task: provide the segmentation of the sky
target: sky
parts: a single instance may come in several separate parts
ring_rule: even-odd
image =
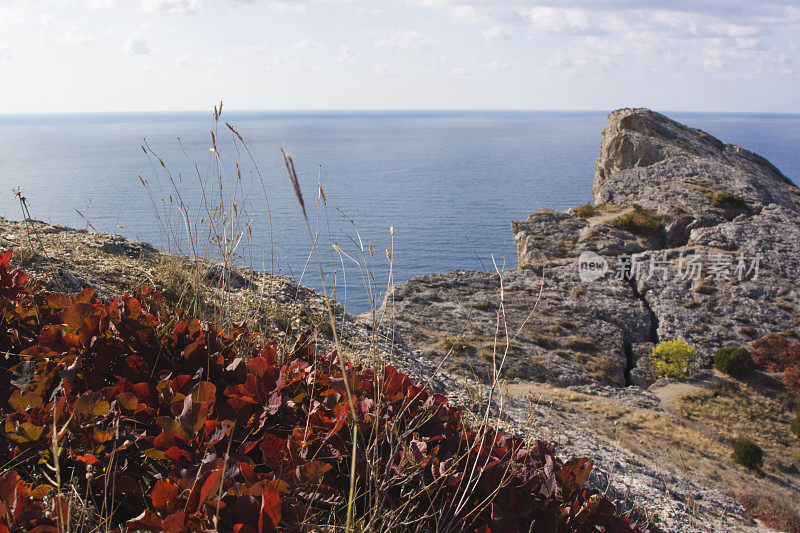
[[[800,0],[284,0],[1,0],[0,5],[0,113],[207,110],[222,98],[227,109],[290,110],[337,109],[542,109],[605,110],[620,107],[644,106],[666,111],[800,112]]]

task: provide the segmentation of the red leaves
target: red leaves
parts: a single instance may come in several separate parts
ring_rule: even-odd
[[[615,517],[612,503],[595,492],[584,490],[593,463],[584,457],[560,463],[552,446],[536,440],[530,447],[521,439],[491,429],[465,426],[460,410],[390,366],[379,372],[346,363],[344,369],[336,354],[314,354],[311,331],[304,333],[287,353],[275,343],[256,346],[250,333],[238,324],[231,333],[165,306],[160,292],[145,288],[103,304],[88,289],[73,297],[30,289],[21,271],[8,272],[9,252],[0,256],[0,308],[7,310],[5,348],[10,355],[4,370],[7,387],[0,388],[1,424],[0,462],[16,465],[25,476],[34,476],[51,455],[53,421],[58,428],[61,475],[85,483],[79,490],[105,509],[118,508],[107,528],[129,531],[183,531],[214,530],[244,533],[314,529],[320,516],[343,522],[350,485],[350,461],[357,467],[355,512],[368,512],[368,480],[393,488],[380,496],[404,508],[451,512],[468,482],[472,491],[450,525],[467,530],[539,531],[559,527],[559,531],[639,531],[626,520]],[[49,484],[34,488],[14,470],[0,476],[0,522],[18,530],[58,527],[66,519],[67,503]],[[351,457],[354,432],[358,438],[355,457]]]
[[[789,341],[784,335],[770,333],[752,343],[751,355],[756,363],[771,372],[783,372],[782,378],[786,388],[795,393],[800,395],[800,343]]]
[[[593,465],[593,461],[587,458],[575,458],[568,460],[556,474],[562,487],[570,492],[578,491],[588,481]]]

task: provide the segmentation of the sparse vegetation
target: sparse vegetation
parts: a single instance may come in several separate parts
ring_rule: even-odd
[[[535,334],[531,335],[531,342],[539,346],[544,348],[551,349],[556,348],[558,345],[557,339],[549,335]]]
[[[576,208],[575,212],[578,217],[585,218],[590,218],[596,215],[598,211],[596,207],[590,203],[585,204],[580,206]]]
[[[446,352],[459,353],[465,353],[474,350],[475,346],[468,342],[467,342],[461,337],[454,336],[449,334],[442,334],[437,344],[437,347]]]
[[[158,288],[168,301],[194,315],[205,315],[212,298],[210,288],[205,276],[205,269],[199,261],[193,261],[183,257],[166,255],[159,260],[152,273],[153,284]]]
[[[760,520],[768,527],[787,533],[800,533],[800,516],[796,506],[796,502],[773,494],[731,494],[745,509],[752,517]]]
[[[720,191],[715,193],[714,193],[711,199],[713,205],[716,207],[725,209],[726,208],[747,209],[747,202],[740,196],[724,191]]]
[[[732,455],[732,459],[738,464],[750,469],[759,469],[763,464],[763,449],[751,439],[746,437],[738,437],[735,441]]]
[[[661,232],[666,221],[666,217],[655,212],[638,204],[633,204],[631,210],[611,219],[609,223],[616,228],[641,236],[652,236]]]
[[[577,299],[578,298],[583,294],[584,294],[586,290],[584,286],[582,285],[577,285],[572,289],[571,293],[572,297]]]
[[[696,356],[696,349],[688,344],[683,340],[676,339],[659,342],[653,349],[652,354],[656,373],[658,377],[667,377],[671,378],[682,379],[687,376],[689,362]]]
[[[486,300],[477,300],[469,303],[469,306],[475,309],[480,310],[486,310],[490,308],[491,306],[490,302]]]
[[[737,378],[743,378],[749,375],[754,368],[754,362],[748,350],[744,348],[735,346],[727,346],[717,350],[714,355],[714,365],[717,370]]]
[[[567,337],[564,341],[564,344],[567,348],[578,351],[593,351],[597,349],[596,343],[593,340],[582,336],[575,335]]]

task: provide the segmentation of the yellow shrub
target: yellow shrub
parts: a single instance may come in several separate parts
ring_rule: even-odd
[[[658,377],[685,378],[687,374],[689,361],[695,358],[696,353],[696,349],[688,344],[683,340],[675,339],[659,342],[653,349],[652,355],[654,364]]]

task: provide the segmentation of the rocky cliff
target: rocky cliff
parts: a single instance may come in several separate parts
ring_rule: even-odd
[[[508,380],[509,402],[571,398],[557,407],[537,405],[534,411],[547,413],[548,424],[583,428],[579,443],[602,448],[597,440],[587,444],[585,436],[613,435],[615,452],[626,459],[633,485],[641,487],[666,479],[683,497],[655,504],[658,527],[668,530],[734,530],[748,527],[744,514],[733,520],[735,505],[724,492],[779,491],[796,501],[800,484],[797,441],[787,430],[793,412],[790,397],[766,372],[742,384],[712,370],[711,357],[717,348],[728,345],[746,346],[766,333],[783,332],[791,336],[799,323],[800,189],[764,158],[644,108],[612,111],[603,132],[593,188],[594,203],[562,212],[541,210],[511,225],[518,248],[519,269],[496,272],[461,271],[415,278],[391,291],[383,305],[405,343],[453,373],[485,382],[503,360],[503,376]],[[681,338],[697,349],[686,382],[657,379],[651,354],[656,342]],[[770,448],[767,475],[751,478],[729,460],[731,441],[739,434],[757,435],[760,444]]]

